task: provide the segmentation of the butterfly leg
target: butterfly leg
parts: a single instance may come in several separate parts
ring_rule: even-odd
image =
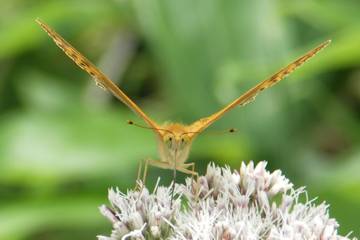
[[[191,168],[191,171],[194,172],[195,172],[195,162],[190,162],[192,163],[186,163],[182,164],[182,167],[187,169],[190,168]]]
[[[182,167],[185,168],[190,168],[190,166],[193,171],[194,169],[195,163],[193,162],[189,163],[186,163],[182,164]]]
[[[141,189],[140,184],[141,181],[143,186],[144,186],[146,181],[147,173],[148,169],[149,161],[153,161],[150,159],[145,159],[141,161],[140,161],[137,173],[136,185],[135,189]],[[144,164],[144,169],[142,169],[142,168]],[[142,174],[142,178],[141,176]]]
[[[198,196],[194,199],[197,201],[199,196],[200,190],[199,176],[197,172],[195,170],[195,162],[191,162],[193,163],[189,163],[183,164],[184,169],[185,168],[190,168],[191,166],[191,171],[194,173],[192,174],[191,175],[192,182],[194,179],[194,175],[195,177],[195,181],[192,183],[194,183],[193,187],[195,191],[196,194],[194,195]]]
[[[195,162],[191,162],[193,163],[184,163],[182,166],[182,168],[187,169],[191,168],[191,172],[193,173],[189,173],[187,174],[191,174],[192,180],[194,176],[196,176],[196,180],[197,180],[198,174],[195,170]]]
[[[165,169],[172,169],[172,167],[166,162],[155,160],[150,159],[146,159],[145,158],[144,163],[145,161],[143,174],[142,181],[145,186],[145,184],[147,175],[148,167],[149,165],[160,168]]]
[[[190,163],[192,164],[191,167],[192,171],[195,172],[195,162]],[[197,172],[196,173],[195,178],[195,182],[198,182],[198,178],[199,176]],[[194,176],[194,175],[190,176],[192,177],[192,181]]]
[[[139,183],[140,179],[140,178],[142,170],[143,161],[140,161],[139,163],[137,175],[135,186],[136,191],[137,189],[141,189],[140,182]]]
[[[147,174],[148,168],[148,166],[150,159],[148,158],[144,160],[145,164],[144,163],[144,168],[142,180],[144,186],[145,186]]]
[[[193,163],[186,163],[188,164],[184,164],[177,166],[176,165],[176,170],[177,170],[186,174],[196,176],[199,174],[193,170],[195,170],[195,164]],[[146,165],[149,165],[164,169],[172,169],[175,167],[167,162],[154,160],[148,159]],[[190,167],[191,167],[192,170],[186,169]],[[144,167],[147,168],[147,166]]]
[[[185,167],[184,165],[178,166],[176,168],[177,170],[186,174],[188,174],[194,176],[198,176],[198,174],[195,170],[194,172],[195,168],[195,164],[185,164]],[[193,168],[191,169],[193,170],[186,169],[189,167]]]
[[[144,170],[143,181],[144,181],[146,176],[148,165],[164,169],[173,169],[174,166],[169,164],[168,162],[161,161],[149,159],[146,159],[145,162],[145,166]],[[186,163],[188,164],[184,164],[177,166],[176,165],[176,170],[177,170],[186,174],[188,174],[194,176],[198,176],[198,174],[195,170],[195,163]],[[191,167],[191,170],[187,169],[187,168]]]

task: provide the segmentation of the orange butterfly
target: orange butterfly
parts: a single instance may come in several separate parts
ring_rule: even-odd
[[[42,21],[38,19],[36,21],[48,34],[61,49],[81,68],[91,75],[99,86],[109,91],[116,97],[141,117],[157,135],[159,147],[160,160],[146,160],[144,175],[145,177],[148,164],[161,168],[168,169],[173,169],[175,174],[177,170],[186,174],[197,175],[194,170],[195,166],[194,163],[185,163],[188,157],[191,145],[196,136],[204,130],[230,110],[239,105],[243,106],[252,101],[258,93],[274,85],[296,69],[328,45],[330,44],[330,40],[326,41],[299,58],[267,79],[261,82],[249,90],[222,109],[207,117],[200,119],[189,125],[185,125],[177,123],[158,124],[143,112],[140,107],[136,104],[103,73],[98,69],[86,58],[73,47],[58,34]]]

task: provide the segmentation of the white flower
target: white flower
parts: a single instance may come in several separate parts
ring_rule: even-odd
[[[185,184],[177,184],[175,188],[175,199],[171,200],[172,196],[172,186],[166,187],[156,187],[152,193],[143,185],[141,191],[129,190],[126,195],[118,190],[109,189],[109,198],[112,207],[101,206],[100,211],[113,225],[113,230],[110,237],[98,236],[99,240],[141,239],[204,240],[220,239],[225,240],[239,239],[256,240],[260,239],[273,240],[300,239],[345,240],[350,238],[338,235],[337,230],[339,226],[335,219],[329,218],[328,207],[324,202],[316,206],[313,200],[301,203],[299,199],[300,195],[307,194],[304,188],[294,189],[292,183],[278,170],[271,173],[265,169],[267,163],[263,161],[254,166],[253,161],[248,164],[242,163],[239,171],[231,171],[229,167],[221,168],[209,163],[205,176],[200,176],[197,182],[188,177]]]

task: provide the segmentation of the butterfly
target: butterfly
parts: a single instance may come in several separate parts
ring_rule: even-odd
[[[321,50],[330,44],[331,40],[327,40],[297,59],[268,78],[259,83],[226,106],[213,114],[207,117],[202,118],[188,125],[184,125],[179,123],[171,123],[159,124],[152,119],[132,100],[101,71],[85,57],[45,23],[38,19],[36,21],[47,34],[51,37],[58,47],[80,67],[93,77],[97,85],[110,92],[117,98],[126,105],[145,121],[149,128],[153,130],[157,137],[158,141],[158,148],[160,156],[160,160],[147,159],[145,164],[144,177],[145,178],[148,164],[157,167],[165,169],[172,169],[175,175],[177,171],[193,175],[197,175],[194,163],[185,163],[188,158],[192,143],[196,137],[212,124],[219,119],[226,113],[237,106],[244,106],[253,100],[262,91],[274,85],[283,79],[304,63],[315,55]],[[128,124],[134,124],[131,120]]]

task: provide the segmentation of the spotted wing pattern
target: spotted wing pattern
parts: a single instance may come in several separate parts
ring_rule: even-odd
[[[152,128],[153,128],[155,132],[161,136],[163,134],[158,129],[158,125],[139,108],[127,95],[110,80],[107,76],[98,69],[85,57],[72,46],[57,33],[41,20],[37,19],[36,21],[42,28],[51,37],[58,47],[64,51],[66,55],[72,59],[78,66],[84,70],[93,77],[97,85],[102,88],[109,91],[116,97],[136,113]]]
[[[274,85],[283,79],[289,74],[293,72],[295,69],[299,67],[315,55],[321,50],[330,44],[331,40],[328,40],[321,44],[304,55],[300,57],[279,71],[269,78],[261,82],[246,92],[238,98],[225,107],[219,111],[213,114],[208,117],[202,118],[189,126],[189,132],[192,132],[191,136],[194,136],[201,132],[221,117],[227,112],[235,107],[239,105],[243,106],[249,103],[254,100],[257,94],[266,89]]]

